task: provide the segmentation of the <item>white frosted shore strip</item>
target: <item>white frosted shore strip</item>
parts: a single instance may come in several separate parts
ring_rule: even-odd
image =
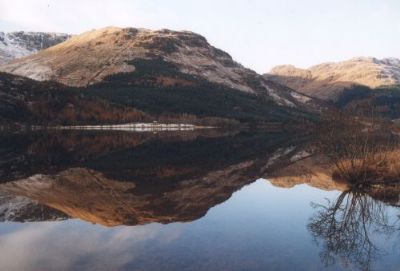
[[[197,126],[192,124],[188,124],[184,123],[180,124],[173,124],[151,123],[131,123],[127,124],[107,125],[79,125],[65,126],[61,126],[45,127],[49,129],[62,130],[110,130],[129,131],[142,132],[163,131],[189,131],[197,129],[204,129],[215,128],[213,127]]]

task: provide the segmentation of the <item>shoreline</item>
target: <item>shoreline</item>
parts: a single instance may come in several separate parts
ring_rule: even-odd
[[[46,126],[31,126],[32,129],[39,130],[45,129],[56,130],[110,130],[125,131],[144,132],[167,131],[192,131],[202,129],[214,129],[218,127],[206,126],[199,126],[191,124],[177,123],[165,124],[167,123],[127,123],[128,124],[92,125],[68,125]]]

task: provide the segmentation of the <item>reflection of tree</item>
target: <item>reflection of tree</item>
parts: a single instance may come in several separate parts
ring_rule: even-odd
[[[347,265],[354,265],[363,270],[370,270],[371,262],[381,253],[373,239],[384,235],[389,236],[397,231],[395,217],[388,214],[388,205],[398,206],[400,191],[400,144],[399,137],[394,136],[388,123],[376,120],[372,111],[371,118],[355,118],[342,114],[330,116],[324,123],[320,139],[317,144],[317,149],[327,156],[332,164],[332,179],[346,183],[349,190],[342,193],[334,202],[328,201],[327,205],[313,204],[316,211],[309,224],[308,228],[316,241],[320,241],[323,245],[322,260],[327,266],[338,260]]]
[[[317,210],[309,223],[308,228],[316,242],[320,241],[323,245],[323,252],[319,255],[326,266],[336,263],[334,262],[339,259],[346,265],[355,265],[362,270],[370,270],[371,263],[379,254],[379,249],[374,245],[372,236],[377,235],[390,235],[396,231],[396,225],[397,221],[392,221],[387,213],[387,205],[368,196],[362,191],[344,191],[335,202],[328,201],[327,206],[313,203],[313,207]]]

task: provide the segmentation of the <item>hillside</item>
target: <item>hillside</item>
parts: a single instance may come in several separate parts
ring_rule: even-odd
[[[189,122],[193,124],[221,126],[243,124],[266,122],[293,123],[303,120],[314,120],[317,116],[305,111],[281,106],[257,96],[230,89],[221,89],[219,85],[207,84],[190,88],[172,87],[151,87],[145,88],[120,85],[111,81],[108,85],[97,85],[87,89],[70,87],[51,81],[42,82],[19,76],[0,72],[0,124],[8,124],[12,123],[52,125],[61,124],[110,124],[134,122]]]
[[[33,124],[62,124],[85,123],[110,123],[128,121],[152,120],[152,118],[144,113],[134,109],[111,103],[96,97],[89,97],[80,93],[79,89],[70,88],[55,82],[40,82],[22,77],[0,72],[0,123],[8,123],[13,122]]]
[[[40,81],[55,81],[77,89],[81,95],[86,95],[94,99],[101,99],[124,107],[133,108],[155,116],[168,115],[182,116],[187,114],[199,117],[213,117],[238,120],[242,122],[257,121],[291,122],[306,119],[315,119],[315,113],[321,109],[320,103],[287,87],[266,79],[236,62],[226,53],[210,45],[205,38],[192,32],[164,30],[153,31],[144,29],[108,27],[74,36],[66,41],[30,56],[15,60],[8,64],[1,66],[0,70]]]

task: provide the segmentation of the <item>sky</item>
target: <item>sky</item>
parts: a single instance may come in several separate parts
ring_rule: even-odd
[[[188,30],[204,35],[211,44],[227,52],[238,62],[261,73],[267,72],[276,65],[289,64],[304,68],[323,62],[343,60],[359,56],[373,56],[378,58],[391,57],[400,58],[400,0],[220,0],[76,0],[0,0],[0,31],[40,31],[63,32],[76,34],[93,29],[109,26],[132,27],[155,29],[166,28],[176,30]]]

